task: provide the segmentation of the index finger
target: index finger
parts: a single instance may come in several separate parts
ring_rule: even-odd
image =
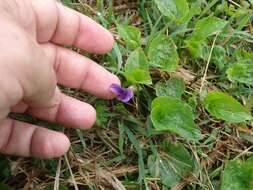
[[[102,54],[110,51],[113,46],[114,40],[112,34],[107,30],[97,23],[88,17],[78,12],[64,6],[60,4],[53,0],[37,0],[35,1],[31,1],[33,6],[36,17],[37,34],[37,38],[39,42],[43,43],[51,41],[51,42],[62,45],[72,45],[87,51],[91,53],[95,53]]]

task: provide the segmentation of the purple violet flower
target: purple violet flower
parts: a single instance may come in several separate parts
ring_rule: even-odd
[[[124,102],[125,103],[129,102],[133,97],[134,96],[133,89],[132,91],[131,87],[127,88],[122,88],[120,85],[116,84],[112,84],[110,87],[110,91],[116,95],[117,95],[117,99],[120,101]]]

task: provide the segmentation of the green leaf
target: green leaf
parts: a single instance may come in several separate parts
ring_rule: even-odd
[[[189,105],[174,97],[168,96],[162,96],[153,100],[152,104],[151,119],[153,123],[154,127],[157,131],[170,131],[179,135],[183,137],[188,140],[193,140],[198,141],[201,137],[200,131],[197,127],[194,122],[194,115],[190,106]]]
[[[139,29],[133,26],[123,25],[118,25],[117,28],[120,36],[124,41],[129,48],[133,50],[141,46],[141,33]]]
[[[177,13],[177,8],[173,0],[157,0],[153,1],[155,2],[158,8],[163,15],[173,19]]]
[[[198,21],[195,26],[194,30],[191,36],[186,42],[186,44],[192,54],[195,58],[202,58],[207,57],[202,54],[204,54],[203,49],[202,47],[208,37],[213,34],[219,32],[226,26],[227,22],[227,21],[224,20],[213,16],[208,16],[210,17],[206,17]]]
[[[176,6],[177,10],[177,12],[176,17],[180,19],[186,16],[189,12],[189,8],[188,4],[186,0],[173,0]]]
[[[148,165],[149,171],[152,177],[159,178],[161,179],[162,184],[171,187],[175,186],[176,184],[192,170],[192,162],[193,164],[192,158],[190,154],[184,146],[180,143],[173,144],[169,142],[164,142],[163,144],[163,148],[168,155],[166,158],[161,158],[161,156],[151,155],[148,158]]]
[[[125,72],[124,74],[128,81],[135,84],[137,83],[142,84],[152,84],[152,80],[149,71],[149,64],[143,51],[140,47],[130,54],[130,55],[125,66]]]
[[[233,123],[238,123],[253,119],[249,111],[244,107],[236,100],[232,97],[224,93],[220,92],[212,92],[207,95],[207,96],[204,100],[204,106],[210,114],[219,119],[220,119]]]
[[[253,157],[251,157],[245,162],[238,160],[230,161],[226,166],[224,172],[222,181],[221,190],[252,190],[253,188]]]
[[[187,14],[186,14],[181,18],[177,21],[177,23],[182,24],[188,24],[189,22],[193,17],[194,16],[201,13],[201,3],[198,1],[195,2],[190,4],[191,6],[189,10],[190,11],[186,11]]]
[[[172,20],[179,19],[187,15],[189,11],[189,7],[187,1],[185,0],[155,0],[155,2],[158,8],[163,15],[170,18]]]
[[[66,5],[73,3],[72,0],[62,0],[62,3]]]
[[[215,46],[214,47],[212,55],[212,62],[217,66],[220,71],[222,71],[224,69],[226,62],[225,63],[226,50],[221,46],[217,46],[219,45]]]
[[[252,62],[253,60],[253,54],[252,52],[248,52],[244,50],[240,49],[236,49],[234,53],[233,53],[235,56],[238,62],[239,61],[248,60]]]
[[[180,172],[182,177],[184,175],[187,173],[192,170],[193,166],[193,160],[191,155],[182,143],[173,143],[169,141],[165,141],[164,143],[163,141],[163,148],[168,154],[174,158],[173,160],[175,167],[178,167],[179,174]]]
[[[253,64],[251,63],[240,62],[233,64],[226,72],[228,77],[230,81],[234,82],[238,82],[247,84],[252,85],[253,83]]]
[[[148,56],[150,60],[152,65],[155,67],[157,67],[164,71],[168,71],[168,72],[176,70],[177,66],[178,66],[179,58],[177,53],[177,49],[172,39],[169,37],[165,35],[158,35],[158,36],[154,38],[151,42],[149,46],[148,52]]]
[[[222,19],[218,18],[214,16],[208,16],[210,17],[206,17],[198,21],[195,26],[194,30],[192,34],[192,38],[200,40],[204,40],[209,36],[221,31],[227,24],[228,22]]]
[[[148,165],[149,171],[151,176],[156,178],[160,178],[160,179],[162,183],[163,184],[169,187],[172,187],[177,184],[180,180],[181,179],[179,175],[177,175],[175,169],[173,168],[171,163],[167,160],[158,158],[154,155],[150,155],[148,158]]]
[[[206,42],[205,41],[197,40],[193,38],[190,40],[186,41],[186,45],[188,48],[190,52],[194,58],[198,58],[207,59],[209,52],[209,47],[208,47]]]
[[[180,78],[175,78],[177,77],[169,79],[166,83],[160,83],[162,82],[157,83],[155,87],[156,91],[156,95],[159,96],[171,96],[179,98],[181,98],[181,97],[185,90],[185,85],[184,81]]]

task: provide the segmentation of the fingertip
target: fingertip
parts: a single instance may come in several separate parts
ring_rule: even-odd
[[[107,97],[104,98],[107,99],[112,99],[116,97],[116,95],[112,92],[110,91],[110,87],[112,84],[116,84],[120,86],[121,84],[120,80],[116,75],[112,74],[111,80],[109,84],[108,82],[109,86],[108,87],[108,92],[109,92]]]
[[[79,103],[79,109],[76,109],[76,115],[74,112],[73,115],[75,114],[75,120],[74,120],[71,122],[73,126],[74,127],[85,130],[89,129],[95,124],[96,120],[96,112],[95,108],[91,105],[84,102],[76,101],[76,107]]]
[[[68,138],[65,134],[58,132],[57,132],[42,128],[37,128],[35,134],[34,134],[32,143],[31,148],[31,152],[32,156],[46,159],[55,158],[59,157],[63,155],[69,150],[70,146],[70,142]]]
[[[105,47],[103,47],[99,53],[99,54],[103,54],[107,53],[111,51],[114,45],[115,41],[113,36],[112,33],[107,30],[106,29],[107,37],[105,39]]]
[[[113,48],[115,41],[115,40],[112,33],[111,32],[100,25],[99,25],[101,28],[101,35],[103,35],[102,41],[100,42],[99,43],[97,46],[92,48],[95,52],[93,53],[96,53],[100,55],[106,54],[106,53],[110,52]]]
[[[68,96],[65,96],[62,103],[61,107],[59,111],[59,116],[57,117],[57,121],[63,123],[68,127],[78,128],[83,129],[87,129],[91,128],[94,124],[96,120],[96,111],[93,106],[84,102],[80,101]]]
[[[113,83],[116,84],[121,85],[121,82],[119,78],[118,79],[118,75],[117,77],[114,73],[112,79],[113,77]]]
[[[88,122],[87,120],[85,125],[86,126],[85,129],[89,129],[90,128],[95,124],[96,120],[97,113],[96,112],[95,108],[93,106],[89,105],[90,106],[89,111],[90,109],[90,114],[89,112],[90,118],[89,116]]]
[[[55,150],[55,149],[58,150],[53,153],[53,158],[59,157],[65,154],[66,154],[69,149],[71,145],[69,138],[63,133],[59,132],[56,133],[58,133],[57,136],[52,144],[56,145],[55,146],[55,148],[52,149]],[[60,147],[57,148],[57,146],[58,146]]]

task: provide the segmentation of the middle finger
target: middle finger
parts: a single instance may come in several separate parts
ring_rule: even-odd
[[[91,60],[72,51],[68,49],[63,48],[50,43],[42,45],[42,46],[46,53],[49,58],[53,60],[54,68],[57,76],[57,80],[59,84],[69,87],[83,90],[96,96],[106,99],[111,99],[115,95],[110,92],[109,88],[112,83],[120,84],[118,77],[111,73],[101,66]]]

